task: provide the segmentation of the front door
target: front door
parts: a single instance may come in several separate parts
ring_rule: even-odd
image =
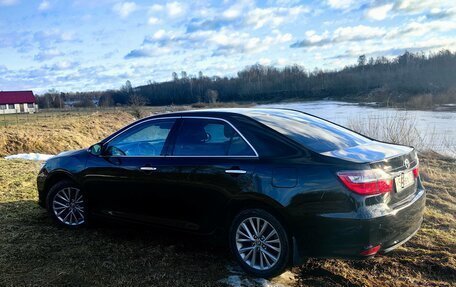
[[[84,188],[87,192],[89,200],[89,207],[94,213],[120,217],[137,221],[156,222],[162,212],[162,206],[157,199],[159,194],[167,191],[170,187],[171,182],[162,181],[159,172],[164,160],[164,154],[167,148],[168,138],[176,121],[173,117],[168,119],[157,119],[144,122],[118,135],[103,146],[103,156],[91,156],[88,165],[92,167],[86,170],[84,176]]]

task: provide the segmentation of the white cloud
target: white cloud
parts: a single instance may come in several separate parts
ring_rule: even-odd
[[[398,10],[403,10],[405,11],[419,13],[419,12],[430,11],[431,9],[442,8],[440,9],[450,8],[455,6],[454,1],[455,0],[400,0],[395,5]]]
[[[149,17],[148,22],[149,25],[155,25],[159,23],[160,21],[158,18],[154,17]]]
[[[314,43],[319,43],[323,42],[329,38],[329,33],[330,32],[326,31],[320,35],[319,35],[315,32],[317,31],[311,30],[305,33],[307,39],[311,44]]]
[[[319,35],[315,31],[311,30],[306,32],[306,36],[305,40],[299,41],[290,46],[294,48],[304,47],[321,46],[338,43],[344,42],[357,41],[370,40],[368,39],[380,38],[386,35],[387,31],[381,27],[374,27],[362,25],[356,26],[340,27],[333,31],[332,36],[326,31]]]
[[[351,8],[355,2],[354,0],[327,0],[327,5],[333,9],[344,10]]]
[[[177,17],[182,16],[185,12],[185,8],[183,4],[178,2],[169,2],[171,3],[167,3],[166,6],[167,12],[170,17]]]
[[[252,9],[254,6],[251,2],[247,0],[248,1],[239,1],[232,5],[222,12],[222,17],[229,20],[233,20],[241,17],[248,9]]]
[[[290,41],[292,37],[291,34],[282,34],[276,30],[273,36],[268,36],[262,39],[259,37],[253,36],[247,33],[241,32],[235,32],[227,30],[220,31],[222,32],[208,34],[207,40],[205,41],[212,49],[213,55],[217,56],[222,55],[228,55],[240,53],[245,54],[257,53],[268,50],[272,46],[289,41]]]
[[[156,40],[164,39],[167,34],[165,30],[161,29],[159,30],[153,34],[152,38]]]
[[[293,21],[298,16],[303,13],[306,13],[310,11],[307,7],[301,6],[297,6],[289,8],[279,7],[260,8],[256,8],[248,12],[246,18],[246,22],[251,25],[254,25],[255,29],[257,29],[267,25],[269,25],[274,28],[279,26],[283,23],[287,21]]]
[[[61,71],[66,70],[73,69],[79,65],[79,63],[74,61],[64,60],[60,61],[59,61],[54,64],[50,66],[46,65],[43,66],[43,68],[55,71]]]
[[[149,10],[150,13],[160,12],[163,11],[164,7],[164,6],[159,4],[155,4],[151,6],[150,6],[148,10]]]
[[[39,61],[44,61],[52,59],[56,57],[62,56],[65,54],[59,50],[55,49],[48,49],[50,50],[45,50],[40,52],[34,56],[34,60]]]
[[[362,40],[376,38],[380,37],[386,34],[386,29],[379,27],[374,27],[362,25],[347,27],[341,27],[336,29],[333,34],[333,38],[335,42],[341,42],[358,40]]]
[[[446,32],[456,30],[456,22],[451,20],[435,20],[437,21],[421,22],[413,21],[401,26],[394,28],[388,32],[387,37],[390,38],[395,38],[407,36],[412,36],[417,37],[425,35],[432,32]]]
[[[169,53],[173,52],[178,53],[193,52],[197,50],[206,54],[209,52],[213,56],[221,56],[239,54],[248,54],[261,52],[267,50],[272,47],[291,41],[293,38],[290,33],[282,33],[277,30],[273,30],[271,35],[261,38],[250,34],[246,32],[234,31],[230,29],[222,29],[218,31],[204,31],[200,30],[192,33],[188,33],[159,30],[152,35],[145,38],[143,45],[138,49],[132,51],[124,58],[152,57],[156,56],[158,51]]]
[[[48,30],[38,31],[33,34],[33,44],[38,43],[41,49],[48,49],[53,46],[57,43],[68,42],[79,42],[75,33],[70,31],[62,31],[59,29],[50,29]]]
[[[345,52],[342,56],[345,57],[356,57],[360,55],[373,56],[396,56],[403,53],[407,50],[410,52],[426,51],[438,51],[442,49],[450,49],[456,45],[456,40],[437,37],[434,37],[426,39],[421,39],[406,41],[386,41],[380,46],[374,43],[365,45],[354,46],[350,46]]]
[[[49,1],[45,0],[43,1],[42,1],[38,7],[38,10],[41,11],[45,11],[50,9],[51,7],[51,3]]]
[[[18,3],[20,1],[18,0],[0,0],[0,6],[10,6]]]
[[[272,63],[271,59],[267,58],[260,58],[258,62],[259,64],[264,65],[270,65]]]
[[[113,11],[118,14],[121,18],[126,18],[132,13],[138,9],[138,7],[136,3],[134,2],[120,2],[116,4],[115,4],[113,8]]]
[[[388,14],[392,9],[394,4],[386,4],[384,5],[368,9],[366,12],[365,16],[370,19],[379,21],[385,19],[388,15]]]
[[[173,1],[174,2],[169,2],[164,5],[156,4],[153,5],[148,8],[148,12],[155,16],[152,18],[158,18],[158,16],[160,16],[163,11],[165,11],[169,18],[177,18],[182,16],[185,15],[186,10],[187,6],[181,2]]]

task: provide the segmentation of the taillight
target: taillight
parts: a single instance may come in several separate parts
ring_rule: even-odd
[[[363,195],[371,195],[390,192],[393,190],[393,178],[381,169],[372,169],[368,170],[346,171],[338,172],[337,174],[340,179],[348,189],[358,194]]]
[[[365,250],[360,253],[360,255],[367,256],[371,256],[376,254],[379,250],[381,246],[379,245],[372,247]]]
[[[413,174],[415,178],[419,177],[419,171],[418,166],[413,169]]]

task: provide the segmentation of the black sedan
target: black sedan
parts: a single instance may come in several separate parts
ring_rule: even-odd
[[[425,203],[425,192],[418,173],[418,159],[414,148],[376,141],[317,117],[297,111],[280,109],[221,109],[170,113],[146,118],[129,125],[87,149],[63,153],[47,161],[38,175],[39,202],[58,224],[72,228],[81,227],[97,217],[118,219],[124,221],[150,224],[202,234],[226,234],[234,257],[248,273],[261,277],[272,277],[308,257],[366,258],[379,253],[387,253],[410,239],[420,227]]]

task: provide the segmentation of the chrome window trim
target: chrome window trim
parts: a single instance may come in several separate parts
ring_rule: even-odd
[[[240,136],[247,144],[251,148],[255,155],[245,155],[241,156],[231,155],[193,155],[195,156],[189,155],[169,155],[147,156],[132,156],[124,155],[108,156],[111,157],[137,157],[160,158],[170,157],[175,158],[260,158],[255,148],[251,144],[244,136],[232,123],[225,119],[221,118],[214,117],[194,116],[178,116],[176,117],[165,117],[148,119],[140,122],[131,126],[127,129],[113,137],[102,145],[106,145],[113,140],[119,136],[123,134],[129,130],[139,125],[147,122],[159,120],[174,119],[184,119],[188,118],[193,119],[199,119],[218,120],[226,123],[230,125]]]

